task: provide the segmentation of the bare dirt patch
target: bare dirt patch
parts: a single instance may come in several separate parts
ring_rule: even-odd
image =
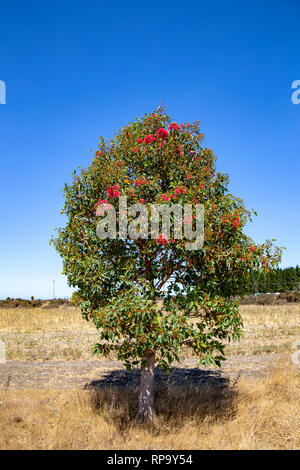
[[[9,361],[5,364],[0,364],[0,389],[7,389],[16,390],[25,389],[60,390],[90,388],[100,388],[112,386],[136,386],[139,379],[139,373],[136,369],[131,372],[126,371],[118,361],[108,361],[94,360],[82,361],[49,361],[45,362],[37,361],[28,362],[18,361]],[[199,385],[207,384],[218,386],[230,381],[233,382],[244,376],[260,379],[263,375],[271,373],[281,360],[289,360],[289,356],[271,354],[269,355],[241,356],[228,358],[221,369],[198,367],[197,359],[193,358],[183,360],[180,364],[175,364],[170,375],[156,370],[156,383],[167,383],[178,386],[190,384]]]

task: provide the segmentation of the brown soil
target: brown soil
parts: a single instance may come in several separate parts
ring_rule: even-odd
[[[130,372],[126,371],[120,362],[112,360],[85,360],[59,361],[41,361],[9,361],[4,364],[0,364],[0,389],[25,390],[33,389],[56,390],[99,388],[114,386],[121,387],[137,384],[139,379],[139,370],[134,370]],[[156,384],[168,382],[173,385],[202,385],[206,384],[221,387],[226,385],[230,382],[236,382],[240,377],[246,376],[257,380],[271,372],[278,363],[285,360],[290,361],[289,356],[281,354],[265,354],[261,355],[233,356],[228,358],[221,369],[200,367],[197,366],[197,360],[193,358],[185,359],[179,364],[175,364],[171,374],[166,374],[161,371],[156,370]]]

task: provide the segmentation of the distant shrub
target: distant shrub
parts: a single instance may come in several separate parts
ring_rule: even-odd
[[[43,308],[57,308],[61,306],[65,306],[67,307],[72,306],[72,303],[67,299],[63,299],[60,298],[56,299],[52,299],[48,301],[47,302],[44,306]]]
[[[282,305],[287,304],[287,300],[286,299],[278,298],[276,300],[275,298],[274,305]]]
[[[0,300],[0,308],[5,308],[9,309],[16,308],[35,308],[39,307],[52,308],[56,308],[62,305],[68,306],[72,306],[71,302],[66,299],[53,299],[48,301],[46,300],[38,300],[40,299],[35,300],[33,296],[31,300],[18,298],[14,299],[9,297],[4,300]]]
[[[256,304],[259,305],[272,305],[274,302],[274,296],[266,294],[261,294],[257,296],[256,297]]]
[[[255,295],[247,295],[240,298],[240,304],[243,305],[251,305],[256,303],[256,299]]]
[[[279,294],[279,299],[283,299],[287,301],[286,302],[290,303],[295,302],[300,302],[300,292],[284,292]]]
[[[243,305],[282,305],[295,302],[300,302],[300,292],[283,292],[278,295],[272,294],[264,294],[264,293],[256,295],[247,295],[240,298],[240,304]]]

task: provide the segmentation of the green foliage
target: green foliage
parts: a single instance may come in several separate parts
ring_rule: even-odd
[[[211,149],[204,147],[199,123],[177,125],[160,109],[122,128],[110,142],[100,137],[99,148],[90,166],[74,176],[71,184],[65,186],[65,205],[63,211],[69,220],[53,242],[62,258],[69,285],[77,288],[76,300],[85,318],[93,320],[100,333],[100,339],[94,351],[106,355],[115,350],[128,368],[142,363],[149,352],[155,352],[157,366],[167,370],[172,360],[177,360],[181,347],[189,347],[202,363],[219,365],[224,358],[224,340],[240,337],[242,324],[237,302],[230,297],[244,292],[252,272],[256,270],[266,270],[276,265],[280,257],[280,250],[273,247],[271,241],[257,246],[243,233],[243,226],[252,218],[242,201],[228,193],[228,176],[215,169],[216,158]],[[150,214],[150,204],[175,203],[203,203],[205,211],[205,242],[203,247],[196,251],[185,250],[186,239],[175,240],[171,238],[164,243],[153,239],[124,240],[119,237],[115,239],[99,239],[96,235],[97,218],[95,208],[106,199],[117,208],[119,195],[128,197],[129,203],[141,202]],[[156,302],[157,297],[162,297],[162,303]]]

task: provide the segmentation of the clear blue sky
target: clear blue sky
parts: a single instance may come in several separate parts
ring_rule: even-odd
[[[96,149],[99,134],[110,137],[114,131],[134,118],[152,110],[162,101],[176,121],[198,120],[202,121],[207,145],[213,148],[218,157],[218,168],[230,173],[232,193],[244,198],[247,207],[257,209],[258,216],[247,231],[258,243],[267,238],[277,238],[278,244],[286,246],[282,266],[299,264],[299,190],[300,106],[291,103],[291,83],[300,78],[300,4],[298,0],[278,1],[193,1],[109,2],[81,0],[75,2],[55,1],[2,2],[0,14],[0,79],[7,83],[7,103],[0,106],[1,195],[0,297],[13,296],[50,298],[52,294],[52,279],[56,280],[56,296],[70,296],[59,258],[53,247],[48,245],[54,227],[65,224],[60,212],[63,202],[61,189],[75,167],[88,165],[91,159],[90,148]]]

